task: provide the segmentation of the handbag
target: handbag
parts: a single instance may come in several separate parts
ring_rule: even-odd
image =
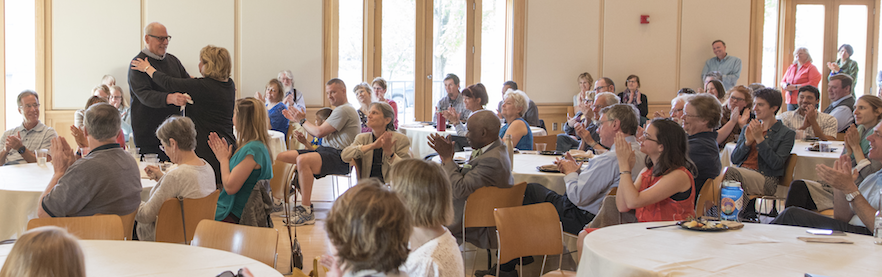
[[[288,233],[290,243],[291,251],[291,266],[290,268],[292,272],[294,267],[298,268],[302,270],[303,268],[303,256],[301,247],[297,239],[296,226],[294,228],[294,235],[292,239],[291,227],[292,223],[290,221],[291,217],[290,215],[289,198],[286,194],[283,203],[283,207],[285,211],[286,219],[285,223]],[[296,182],[298,176],[295,173],[292,183]],[[294,201],[296,204],[296,192],[293,197],[295,197]],[[291,190],[285,189],[286,193]]]

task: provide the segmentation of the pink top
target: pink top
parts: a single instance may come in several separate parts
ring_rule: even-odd
[[[695,217],[694,199],[696,194],[695,189],[693,176],[684,166],[674,170],[682,170],[688,175],[692,188],[690,191],[690,195],[686,200],[676,201],[668,197],[658,202],[636,209],[636,216],[639,222],[664,221],[673,220],[677,221],[686,220],[691,217]],[[641,174],[642,181],[640,191],[644,191],[654,185],[664,176],[652,177],[652,168],[646,168],[646,171]]]
[[[794,63],[785,71],[782,81],[793,85],[797,85],[801,86],[810,85],[817,87],[821,80],[821,75],[817,68],[809,62],[802,65],[802,67],[797,70],[798,64]],[[794,90],[792,91],[785,91],[785,104],[797,104],[798,90]]]
[[[396,130],[398,129],[398,114],[397,103],[390,98],[386,100],[387,102],[392,108],[395,114],[396,115],[394,121],[393,119],[393,124]]]

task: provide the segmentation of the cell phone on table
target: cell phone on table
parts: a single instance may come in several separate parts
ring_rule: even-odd
[[[817,235],[826,235],[839,236],[843,236],[846,234],[842,231],[829,230],[821,229],[809,229],[805,231],[810,234]]]

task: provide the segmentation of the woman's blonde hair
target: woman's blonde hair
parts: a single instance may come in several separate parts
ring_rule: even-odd
[[[417,227],[427,227],[449,225],[453,218],[452,193],[448,179],[444,174],[439,164],[418,159],[406,159],[396,163],[391,169],[389,182],[392,188],[402,199],[405,205],[411,213],[413,220],[413,225]]]
[[[104,93],[105,94],[109,96],[113,96],[112,95],[108,86],[103,84],[102,84],[95,86],[92,90],[92,95],[96,95],[97,97],[96,92],[99,91],[103,91]]]
[[[68,233],[63,229],[55,226],[45,226],[36,228],[28,231],[18,238],[8,256],[0,272],[0,277],[31,277],[54,276],[85,277],[86,276],[83,252],[76,238]]]
[[[269,131],[268,115],[266,110],[261,102],[255,98],[251,97],[248,97],[236,100],[236,104],[234,110],[234,115],[236,122],[236,128],[237,144],[239,148],[252,141],[258,141],[268,146],[269,139],[268,129]],[[272,157],[272,149],[267,147],[267,149]]]
[[[813,60],[807,48],[805,47],[798,47],[800,48],[796,48],[793,53],[794,56],[801,50],[805,52],[807,57],[807,61],[810,63],[814,61]],[[794,64],[798,64],[798,59],[796,58],[795,57],[792,63]]]
[[[411,215],[399,197],[393,192],[384,188],[377,179],[363,179],[354,187],[348,190],[336,200],[326,220],[326,229],[329,240],[337,251],[337,255],[343,271],[357,272],[364,270],[374,270],[384,273],[399,273],[399,267],[404,264],[409,253],[408,245],[410,236],[412,232]]]
[[[126,100],[125,94],[122,89],[122,88],[117,85],[115,85],[110,87],[111,91],[110,96],[112,99],[113,95],[112,91],[119,91],[122,98],[120,102],[121,107],[128,107],[127,98]]]
[[[205,77],[225,82],[230,78],[231,67],[232,67],[230,55],[226,48],[209,45],[202,48],[200,52],[200,59],[203,64],[203,68],[202,72]]]
[[[530,100],[526,93],[520,90],[513,90],[509,89],[504,95],[503,100],[510,98],[513,98],[515,108],[520,109],[519,117],[522,117],[528,108]]]

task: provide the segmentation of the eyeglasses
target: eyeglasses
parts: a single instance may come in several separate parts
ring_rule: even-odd
[[[28,104],[21,106],[18,107],[22,108],[26,108],[24,109],[33,108],[39,108],[40,106],[40,104],[38,103],[36,104]]]
[[[123,96],[111,96],[110,99],[116,100],[120,100],[123,99]]]
[[[700,117],[696,115],[693,115],[687,114],[685,111],[681,114],[685,117]]]
[[[659,143],[659,141],[655,139],[653,139],[649,137],[648,138],[648,133],[644,131],[643,135],[641,137],[644,141],[647,140],[652,141],[656,143]]]
[[[670,115],[671,113],[672,115],[679,112],[681,112],[684,110],[681,108],[679,109],[673,109],[670,111]]]
[[[173,37],[169,36],[160,37],[162,36],[156,36],[148,34],[148,36],[152,37],[159,40],[160,42],[165,41],[171,41],[169,40]]]
[[[729,96],[730,102],[734,100],[734,101],[741,102],[745,102],[746,100],[746,99],[733,96]]]

